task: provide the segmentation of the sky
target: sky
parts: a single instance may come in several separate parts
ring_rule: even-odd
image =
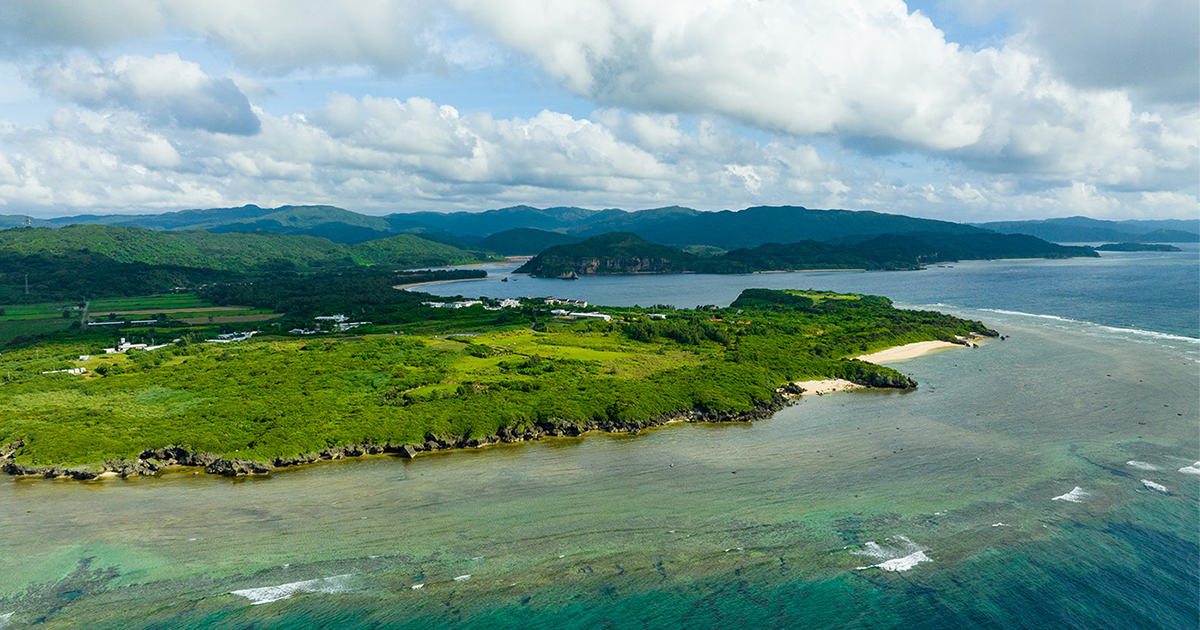
[[[639,209],[678,205],[709,211],[775,205],[871,210],[958,221],[1016,220],[1081,215],[1104,219],[1198,218],[1200,186],[1200,4],[1193,0],[658,0],[358,0],[349,3],[318,0],[6,0],[0,6],[0,213],[47,217],[91,213],[140,213],[242,205],[327,204],[375,215],[414,211],[475,211],[517,205]]]

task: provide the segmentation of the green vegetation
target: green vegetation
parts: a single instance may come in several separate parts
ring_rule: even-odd
[[[530,228],[517,228],[490,235],[476,243],[478,247],[508,256],[535,255],[552,246],[580,242],[580,238],[564,234]]]
[[[388,289],[404,299],[362,305],[381,321],[395,321],[342,335],[295,338],[261,335],[240,343],[214,345],[185,334],[183,343],[150,352],[103,355],[110,337],[80,333],[6,351],[0,357],[0,446],[22,440],[17,463],[98,466],[107,459],[136,457],[143,449],[174,446],[236,458],[265,461],[360,442],[420,443],[432,435],[477,438],[542,422],[635,422],[682,410],[747,411],[775,397],[777,387],[794,380],[837,377],[870,384],[905,385],[909,381],[891,369],[845,358],[891,346],[972,333],[994,334],[982,325],[938,313],[895,309],[885,297],[749,289],[728,309],[676,310],[665,320],[649,318],[645,309],[603,309],[614,321],[576,321],[551,317],[546,306],[527,304],[521,309],[431,309],[418,304],[426,296]],[[337,299],[348,300],[379,279],[368,274],[341,277],[351,287]],[[300,300],[298,285],[278,288],[277,301]],[[232,298],[251,305],[270,294],[245,291]],[[86,376],[41,373],[77,366],[89,367]],[[211,304],[223,299],[217,291],[198,296]],[[311,297],[331,287],[310,285]]]
[[[485,254],[469,251],[409,234],[403,234],[352,245],[335,243],[323,238],[262,232],[217,234],[199,230],[180,232],[158,232],[141,228],[100,225],[73,225],[60,228],[17,228],[0,231],[0,254],[12,257],[52,257],[76,254],[98,254],[116,263],[241,272],[289,269],[308,269],[347,265],[438,266],[479,262],[491,258]]]
[[[1098,251],[1141,252],[1143,251],[1158,252],[1181,252],[1182,249],[1173,245],[1165,244],[1139,243],[1108,243],[1094,247]]]
[[[1059,258],[1098,255],[1091,248],[1060,246],[1026,235],[928,233],[877,236],[864,241],[839,244],[807,240],[789,244],[767,243],[751,249],[738,249],[719,255],[703,257],[672,247],[649,242],[632,233],[615,232],[588,239],[579,243],[550,247],[516,271],[542,277],[562,277],[570,274],[693,273],[745,273],[761,271],[828,269],[855,269],[878,270],[917,269],[923,264],[971,259],[1024,258],[1030,257]]]

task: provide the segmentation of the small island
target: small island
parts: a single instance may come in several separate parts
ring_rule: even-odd
[[[909,389],[917,383],[895,370],[853,358],[894,346],[931,341],[966,344],[962,339],[997,335],[981,323],[934,312],[897,309],[884,297],[811,291],[747,290],[731,306],[678,310],[669,307],[613,308],[550,299],[446,301],[409,291],[391,291],[389,301],[370,310],[372,322],[332,314],[313,317],[305,328],[267,327],[217,335],[183,332],[176,340],[151,345],[69,331],[4,351],[5,382],[0,390],[0,468],[14,475],[91,479],[101,476],[153,475],[167,466],[191,466],[222,475],[262,474],[284,467],[365,454],[390,453],[410,458],[424,452],[604,431],[633,433],[673,421],[713,422],[748,421],[769,417],[802,389],[795,382],[839,379],[867,387]],[[339,273],[324,285],[317,276],[217,285],[200,294],[209,303],[273,304],[284,310],[310,303],[316,294],[361,301],[367,287],[383,278]]]
[[[1168,244],[1142,243],[1137,243],[1124,242],[1120,243],[1109,243],[1100,245],[1093,248],[1099,251],[1136,252],[1180,252],[1183,250],[1176,246]]]

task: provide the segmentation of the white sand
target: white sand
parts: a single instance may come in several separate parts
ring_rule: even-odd
[[[958,344],[942,341],[927,341],[908,344],[886,349],[881,351],[856,357],[859,360],[875,363],[879,363],[914,358],[938,349],[952,347],[965,347]]]
[[[857,389],[864,389],[864,386],[846,380],[838,379],[830,379],[826,380],[817,380],[796,382],[795,384],[805,390],[800,396],[818,395],[822,395],[835,392]]]

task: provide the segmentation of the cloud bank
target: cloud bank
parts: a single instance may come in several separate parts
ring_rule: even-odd
[[[991,41],[969,45],[950,41],[931,19],[898,0],[580,0],[563,6],[532,0],[446,0],[439,2],[372,0],[342,6],[316,0],[198,3],[181,0],[118,0],[101,7],[62,0],[12,0],[0,7],[0,51],[50,107],[43,124],[0,123],[0,204],[61,214],[71,209],[167,208],[242,203],[325,202],[369,210],[474,209],[510,203],[643,207],[679,203],[707,209],[776,203],[891,210],[929,216],[1195,216],[1200,127],[1196,80],[1200,59],[1194,3],[1157,1],[1043,6],[1031,1],[949,0],[966,20],[986,22],[1004,13],[1015,28]],[[433,76],[470,85],[473,72],[494,69],[537,72],[533,80],[595,105],[591,114],[555,112],[525,94],[527,115],[500,117],[415,94],[387,95],[408,76]],[[306,77],[347,72],[385,86],[383,95],[335,81],[318,105],[281,110],[266,83],[298,89]],[[179,37],[200,39],[217,57],[171,50]]]

